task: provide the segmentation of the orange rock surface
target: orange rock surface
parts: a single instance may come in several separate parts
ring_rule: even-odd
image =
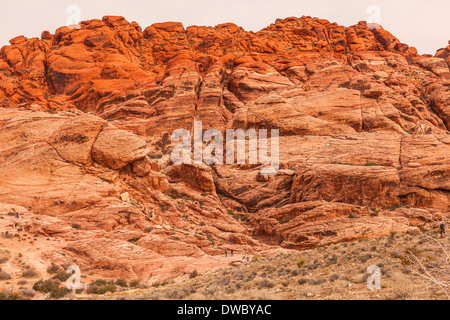
[[[258,32],[249,32],[231,23],[211,27],[191,26],[187,28],[176,22],[157,23],[144,29],[119,17],[108,16],[102,19],[81,22],[81,29],[60,28],[53,34],[45,30],[39,38],[16,37],[0,50],[0,210],[7,212],[12,205],[25,213],[21,223],[27,232],[64,240],[62,245],[48,246],[41,256],[44,264],[77,262],[83,269],[105,277],[138,279],[148,283],[187,275],[194,270],[203,271],[237,262],[220,256],[227,250],[258,252],[279,247],[297,249],[387,235],[391,232],[416,232],[445,219],[450,203],[450,47],[438,50],[435,56],[422,55],[383,29],[369,29],[364,21],[346,28],[322,19],[308,17],[280,19]],[[192,129],[194,120],[203,122],[203,129],[280,129],[280,171],[275,176],[260,176],[259,165],[173,165],[170,159],[170,134],[177,129]],[[2,232],[8,231],[12,224],[1,224]]]

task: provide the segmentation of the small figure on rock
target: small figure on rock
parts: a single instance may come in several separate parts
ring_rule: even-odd
[[[440,234],[443,235],[446,233],[446,229],[445,231],[446,227],[445,229],[445,224],[443,223],[441,224],[440,225]]]

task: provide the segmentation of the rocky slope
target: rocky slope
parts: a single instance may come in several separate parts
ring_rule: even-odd
[[[15,37],[0,53],[0,210],[8,223],[2,225],[2,232],[13,232],[16,222],[27,232],[62,240],[63,245],[48,246],[40,253],[41,261],[30,261],[43,269],[52,262],[63,265],[76,262],[82,269],[104,277],[139,279],[142,283],[187,276],[194,270],[202,271],[230,264],[229,260],[220,258],[226,248],[253,253],[274,248],[299,249],[398,233],[416,232],[445,219],[450,203],[450,47],[438,50],[435,56],[421,55],[382,28],[369,28],[364,22],[348,27],[309,17],[283,19],[258,32],[248,32],[231,23],[210,27],[191,26],[187,28],[176,22],[158,23],[144,29],[119,17],[111,17],[82,22],[79,29],[59,28],[55,33],[43,32],[41,38]],[[204,128],[280,129],[280,170],[276,176],[261,176],[258,165],[172,165],[169,154],[175,144],[170,142],[170,133],[179,128],[192,129],[194,120],[202,121]],[[5,270],[17,268],[9,261],[2,266]],[[20,212],[19,218],[13,219],[9,212]]]

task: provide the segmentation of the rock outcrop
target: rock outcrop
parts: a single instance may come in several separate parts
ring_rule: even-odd
[[[435,56],[421,55],[382,28],[371,30],[364,21],[349,27],[312,17],[281,19],[254,34],[231,23],[211,27],[191,26],[187,28],[176,22],[158,23],[144,29],[119,17],[108,16],[102,19],[81,22],[81,29],[60,28],[53,34],[44,31],[41,38],[14,37],[0,52],[0,201],[4,207],[19,206],[27,214],[22,223],[28,231],[63,240],[64,244],[47,250],[41,254],[46,261],[64,264],[76,260],[84,269],[106,277],[124,277],[153,282],[175,277],[185,277],[194,270],[206,270],[236,262],[218,257],[227,249],[255,252],[276,247],[298,249],[388,235],[392,232],[417,232],[447,218],[450,202],[450,48],[439,49]],[[172,164],[170,154],[175,144],[170,141],[170,133],[180,128],[192,130],[194,121],[202,121],[203,129],[280,129],[280,169],[275,176],[260,175],[261,164],[221,165]]]

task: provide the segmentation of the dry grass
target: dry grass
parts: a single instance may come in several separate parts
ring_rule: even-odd
[[[251,262],[217,271],[199,275],[185,281],[166,284],[148,289],[123,292],[96,298],[102,299],[203,300],[257,300],[261,299],[268,300],[329,299],[337,300],[370,299],[388,300],[411,299],[448,299],[449,291],[449,238],[442,238],[434,232],[425,232],[424,234],[406,235],[393,235],[380,239],[365,240],[353,243],[335,245],[287,254],[283,253],[273,256],[256,256]],[[381,290],[369,290],[367,286],[367,267],[377,265],[381,270]]]

